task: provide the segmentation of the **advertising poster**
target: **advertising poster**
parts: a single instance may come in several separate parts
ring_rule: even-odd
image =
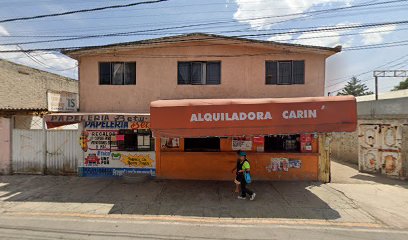
[[[244,151],[248,151],[252,150],[252,141],[250,137],[234,137],[232,140],[232,150],[235,151],[241,150]]]
[[[119,135],[119,129],[95,129],[94,128],[83,130],[80,136],[79,143],[84,153],[84,159],[80,166],[80,172],[81,176],[120,176],[126,173],[149,173],[153,175],[155,174],[155,151],[119,151],[117,141],[124,141],[124,135]],[[138,137],[136,144],[141,141],[145,144],[147,140],[142,135],[142,139]],[[150,137],[148,140],[150,145]]]
[[[164,150],[179,150],[180,148],[180,138],[161,138],[161,149]]]
[[[272,158],[269,166],[266,167],[267,171],[270,172],[277,172],[281,171],[285,172],[289,171],[289,159],[287,158]]]
[[[302,164],[301,160],[297,160],[291,159],[289,161],[289,168],[296,168],[300,169],[301,168],[301,164]]]

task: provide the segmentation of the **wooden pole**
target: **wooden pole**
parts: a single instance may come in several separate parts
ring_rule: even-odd
[[[326,133],[322,133],[324,134],[319,134],[319,153],[318,178],[320,182],[324,183],[328,183],[331,181],[330,156],[330,143],[331,137]]]

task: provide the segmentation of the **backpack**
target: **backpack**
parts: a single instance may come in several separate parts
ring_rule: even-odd
[[[250,184],[251,182],[251,176],[249,172],[244,171],[244,178],[247,184]],[[247,161],[249,164],[249,162],[247,159],[243,162]]]

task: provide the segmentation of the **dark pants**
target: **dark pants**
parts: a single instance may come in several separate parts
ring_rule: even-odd
[[[241,188],[241,195],[242,197],[246,197],[247,193],[250,197],[251,196],[253,195],[253,191],[251,191],[251,190],[247,188],[247,184],[245,180],[245,176],[244,178],[243,174],[240,174],[240,178]]]

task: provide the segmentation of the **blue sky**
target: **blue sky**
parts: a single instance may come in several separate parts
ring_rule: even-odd
[[[251,37],[258,39],[334,47],[341,44],[344,48],[343,52],[329,58],[327,62],[326,91],[334,91],[342,88],[352,75],[356,75],[373,90],[372,69],[408,69],[408,45],[402,46],[354,51],[348,51],[347,47],[362,46],[408,40],[408,24],[390,25],[380,27],[324,32],[283,34],[300,28],[321,28],[327,26],[346,26],[352,24],[359,24],[408,20],[408,1],[401,1],[384,5],[376,5],[348,10],[314,13],[310,12],[342,7],[383,2],[370,0],[207,0],[170,0],[167,2],[117,9],[24,21],[11,22],[0,24],[0,50],[23,48],[24,49],[100,45],[125,41],[131,41],[192,32],[201,32],[235,36],[250,34],[270,34]],[[0,19],[4,19],[37,15],[110,5],[137,2],[129,0],[106,1],[100,0],[72,0],[68,1],[48,0],[0,0]],[[33,52],[28,56],[23,53],[0,53],[0,57],[6,59],[73,78],[77,77],[76,61],[55,52]],[[31,41],[59,39],[54,36],[73,36],[149,30],[159,28],[176,27],[194,24],[221,22],[223,23],[158,31],[122,37],[91,38],[72,41],[13,45],[4,45]],[[379,86],[380,92],[388,91],[402,79],[381,78]],[[277,32],[283,33],[279,35],[273,34]]]

